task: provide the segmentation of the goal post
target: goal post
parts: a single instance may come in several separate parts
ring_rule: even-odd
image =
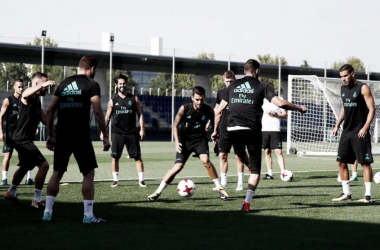
[[[304,115],[299,112],[288,111],[287,136],[287,153],[294,153],[314,155],[336,155],[342,130],[342,126],[339,130],[337,136],[332,136],[332,131],[334,128],[342,106],[340,94],[342,82],[341,79],[319,77],[312,75],[289,75],[288,80],[288,100],[294,104],[307,106],[308,111]],[[380,154],[379,134],[380,132],[380,110],[376,109],[375,116],[370,127],[370,131],[373,154]],[[375,101],[375,108],[380,104],[380,82],[376,81],[359,80],[369,85]]]

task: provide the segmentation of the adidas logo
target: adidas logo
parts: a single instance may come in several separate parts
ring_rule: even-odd
[[[234,92],[237,93],[254,93],[254,89],[252,89],[249,83],[250,82],[246,82],[242,84],[234,89]]]
[[[81,91],[78,87],[76,81],[73,82],[66,87],[61,94],[62,96],[73,95],[81,95]]]
[[[186,119],[191,119],[191,115],[190,115],[186,117],[188,118]]]
[[[13,104],[13,107],[17,107],[18,105],[17,104]]]
[[[119,105],[118,102],[114,105],[117,106]]]

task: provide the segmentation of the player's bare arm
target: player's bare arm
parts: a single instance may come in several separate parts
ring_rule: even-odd
[[[276,96],[275,96],[271,99],[271,103],[275,104],[277,106],[286,110],[293,110],[298,111],[302,113],[306,113],[307,112],[307,108],[304,106],[299,106],[289,102],[285,100],[283,100]]]
[[[9,105],[9,102],[8,98],[5,98],[3,102],[2,107],[0,113],[0,141],[4,141],[4,135],[2,126],[3,122],[3,118],[6,112]]]
[[[136,96],[135,95],[136,105],[136,112],[138,116],[140,127],[140,135],[142,141],[145,137],[145,126],[144,119],[142,113],[140,102],[138,97]]]
[[[53,86],[55,86],[57,84],[53,81],[45,81],[47,82],[37,84],[37,85],[29,87],[22,93],[21,100],[24,105],[28,105],[28,99],[38,92],[39,91],[44,91],[50,87]]]
[[[45,115],[47,130],[47,136],[46,147],[50,150],[54,151],[55,145],[55,141],[53,135],[53,129],[54,115],[56,112],[58,106],[59,98],[60,97],[54,96],[53,96],[51,100]]]
[[[106,127],[110,126],[109,125],[109,121],[110,122],[113,110],[113,103],[112,99],[110,99],[107,105],[107,110],[105,118]]]
[[[181,153],[182,149],[182,145],[179,141],[179,138],[178,127],[180,123],[182,116],[183,118],[184,112],[184,106],[182,105],[179,110],[174,120],[173,127],[173,135],[175,143],[176,151],[176,152]]]
[[[103,112],[101,107],[100,98],[98,95],[92,96],[90,100],[94,111],[95,119],[100,129],[103,134],[103,147],[104,145],[103,151],[108,151],[110,147],[108,132],[106,128],[106,124]]]
[[[229,103],[224,100],[223,99],[219,105],[218,106],[216,110],[215,108],[214,121],[214,131],[211,136],[212,139],[214,143],[217,143],[218,139],[218,130],[220,123],[223,112]]]
[[[341,107],[340,113],[335,126],[332,132],[332,136],[336,136],[340,126],[344,119],[344,108],[342,104],[342,109]]]
[[[366,123],[365,124],[361,130],[359,131],[358,136],[360,138],[364,138],[368,132],[369,130],[370,125],[374,117],[375,113],[375,106],[373,97],[371,93],[371,91],[368,85],[364,84],[361,89],[361,92],[363,96],[366,103],[367,107],[369,111],[367,115]]]

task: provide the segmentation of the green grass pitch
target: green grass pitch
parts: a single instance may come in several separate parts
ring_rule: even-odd
[[[19,199],[23,202],[22,206],[16,207],[5,199],[0,199],[0,249],[193,249],[362,249],[378,246],[380,218],[380,185],[373,184],[373,204],[362,204],[355,201],[364,197],[364,188],[362,172],[359,165],[359,181],[351,183],[351,190],[354,201],[349,202],[335,203],[330,200],[341,193],[341,186],[336,179],[338,168],[334,157],[285,155],[286,168],[293,171],[295,179],[291,182],[282,182],[279,177],[277,159],[273,154],[275,177],[273,181],[261,181],[252,202],[253,213],[242,213],[240,210],[246,191],[235,191],[237,179],[235,162],[231,154],[229,161],[228,191],[230,198],[227,202],[220,200],[217,192],[212,190],[214,186],[198,159],[190,158],[184,169],[163,193],[157,202],[147,202],[147,196],[155,191],[167,170],[173,166],[175,155],[174,142],[141,142],[147,188],[139,188],[134,160],[127,158],[125,150],[120,161],[120,186],[111,189],[111,158],[108,152],[102,152],[100,142],[94,142],[99,167],[96,171],[96,188],[94,212],[97,216],[108,220],[106,224],[96,225],[82,225],[83,207],[81,192],[81,176],[73,156],[68,171],[62,180],[70,185],[62,185],[54,207],[53,218],[48,224],[41,221],[43,211],[32,209],[30,205],[34,190],[31,186],[19,185]],[[195,196],[188,198],[180,197],[176,191],[176,184],[183,178],[192,179],[197,186]],[[36,142],[39,147],[52,167],[53,163],[53,154],[45,148],[44,143]],[[10,183],[18,161],[16,152],[12,159],[8,179]],[[219,159],[212,154],[211,159],[219,173]],[[379,157],[375,155],[374,173],[380,171],[378,165]],[[245,170],[244,184],[245,190],[249,172]],[[0,186],[0,192],[7,192],[7,187]],[[262,173],[266,173],[266,166],[263,160]],[[53,171],[49,170],[47,181]],[[33,169],[33,177],[37,170]]]

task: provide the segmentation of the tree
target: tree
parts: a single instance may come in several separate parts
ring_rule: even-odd
[[[310,66],[306,60],[303,60],[303,64],[300,65],[300,67],[311,68],[311,64]]]
[[[64,78],[64,66],[63,66],[44,65],[44,73],[48,75],[49,79],[53,80],[57,83],[61,82]],[[58,47],[58,43],[54,42],[49,36],[45,40],[45,47]],[[31,73],[38,72],[42,72],[42,68],[40,64],[35,64],[31,66]],[[42,42],[41,38],[35,37],[34,41],[32,42],[28,42],[25,44],[30,45],[34,45],[41,46]],[[68,75],[71,75],[76,74],[76,69],[72,66],[71,71]],[[53,87],[50,91],[54,91],[55,87]]]
[[[355,70],[356,71],[365,71],[366,69],[362,60],[356,57],[352,56],[346,59],[346,61],[342,61],[334,62],[332,66],[331,67],[332,69],[336,69],[339,70],[341,66],[342,66],[345,64],[351,64]]]
[[[277,54],[275,57],[271,57],[270,54],[265,54],[267,55],[259,55],[257,56],[260,63],[260,64],[275,65],[279,65],[279,60],[281,61],[281,65],[286,65],[288,64],[285,58],[283,57],[279,57]]]
[[[13,92],[12,85],[13,87],[13,80],[17,79],[19,78],[24,80],[24,84],[27,85],[28,81],[30,81],[30,79],[28,76],[28,69],[25,64],[21,63],[6,63],[2,62],[4,63],[0,63],[0,90],[3,91],[7,91],[7,81],[8,83],[8,90],[9,92]]]
[[[174,88],[177,90],[176,95],[181,95],[181,89],[191,89],[194,87],[195,79],[195,74],[175,74],[175,79]],[[148,87],[153,88],[168,89],[171,95],[172,81],[172,73],[159,73],[156,79],[150,79]],[[224,86],[223,75],[210,75],[210,79],[212,90],[218,90]],[[194,58],[196,59],[207,60],[215,60],[215,57],[213,53],[207,54],[206,52],[202,52]]]
[[[279,65],[279,61],[281,61],[281,65],[287,65],[288,63],[284,57],[280,57],[277,55],[274,57],[270,56],[270,54],[265,54],[267,55],[259,55],[257,56],[259,61],[260,61],[260,64],[275,65]],[[275,91],[277,91],[278,87],[278,79],[262,77],[260,77],[260,81],[265,82],[272,82],[274,86]]]

